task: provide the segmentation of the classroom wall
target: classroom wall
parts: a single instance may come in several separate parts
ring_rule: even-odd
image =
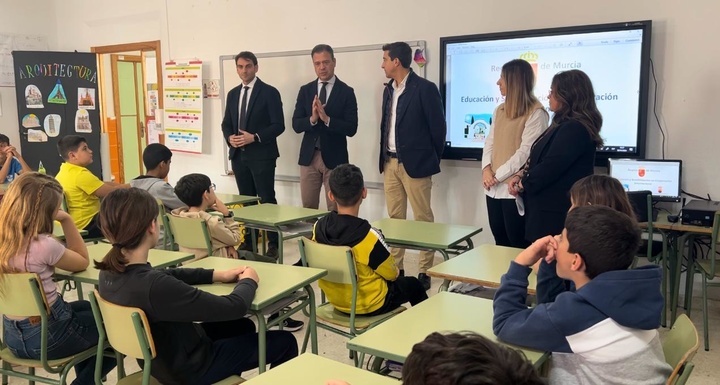
[[[123,2],[67,0],[55,9],[58,48],[62,50],[88,50],[89,46],[161,39],[163,59],[197,57],[207,63],[205,77],[219,78],[218,57],[244,50],[263,52],[308,49],[321,41],[338,47],[401,40],[427,40],[428,78],[438,82],[439,37],[452,35],[650,19],[654,20],[652,54],[659,84],[658,113],[666,133],[666,157],[684,159],[684,189],[720,200],[720,181],[717,177],[719,130],[713,126],[720,120],[720,76],[720,52],[715,41],[720,34],[720,24],[715,20],[720,11],[720,2],[713,0],[691,0],[680,2],[673,0],[607,0],[602,2],[586,0],[559,0],[536,2],[497,0],[462,0],[439,2],[433,0],[363,1],[316,0],[259,2],[255,1],[128,0]],[[490,241],[478,162],[443,161],[441,174],[434,177],[433,204],[437,221],[481,225],[486,229],[477,241]],[[170,178],[171,183],[187,172],[202,172],[210,175],[221,191],[235,191],[234,179],[223,176],[221,123],[222,113],[219,100],[205,100],[205,140],[210,142],[204,155],[175,154]],[[384,199],[381,191],[371,191],[361,213],[372,219],[385,216]],[[299,205],[299,185],[280,181],[277,185],[278,202]],[[660,157],[660,134],[650,109],[647,150],[648,157]],[[369,73],[380,72],[381,52],[376,66],[368,68]],[[283,95],[284,103],[294,103],[295,95]],[[336,73],[342,78],[343,66],[339,63]],[[297,74],[310,81],[314,74]],[[285,135],[295,135],[289,126]],[[259,76],[263,76],[261,62]]]
[[[13,0],[0,0],[0,34],[43,36],[47,37],[49,49],[54,50],[57,45],[57,27],[55,13],[55,2],[48,0],[43,0],[44,6],[37,5],[39,2],[24,2]],[[0,87],[0,101],[2,112],[0,116],[0,133],[7,135],[13,145],[20,146],[16,96],[14,87]]]

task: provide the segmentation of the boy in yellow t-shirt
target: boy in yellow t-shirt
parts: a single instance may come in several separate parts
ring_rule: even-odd
[[[78,229],[85,229],[88,233],[87,237],[94,238],[103,237],[98,221],[98,214],[100,207],[100,199],[116,189],[121,188],[126,188],[130,186],[111,182],[104,182],[91,173],[87,168],[93,161],[93,153],[89,148],[84,137],[76,135],[69,135],[61,138],[57,145],[60,156],[64,159],[56,178],[63,188],[68,211]]]
[[[427,294],[421,282],[416,277],[403,277],[397,268],[380,231],[372,227],[368,221],[358,217],[360,204],[367,194],[361,170],[356,166],[349,164],[343,164],[332,170],[329,180],[330,191],[328,197],[337,204],[337,210],[321,218],[315,225],[313,231],[313,240],[319,243],[331,245],[339,245],[351,247],[355,263],[357,279],[357,287],[356,314],[375,315],[390,312],[407,301],[413,306],[428,298]],[[342,312],[350,313],[352,289],[351,285],[333,283],[320,279],[319,286],[336,309]]]

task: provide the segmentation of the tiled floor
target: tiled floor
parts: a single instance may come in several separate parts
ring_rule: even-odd
[[[719,383],[720,371],[717,366],[720,361],[720,290],[709,289],[710,307],[710,344],[711,350],[707,353],[702,346],[702,304],[700,294],[700,285],[696,284],[693,312],[691,317],[699,331],[701,340],[701,346],[694,360],[696,366],[688,384],[695,385],[715,384]],[[346,339],[342,337],[320,329],[318,333],[319,339],[319,354],[347,364],[352,365],[352,361],[348,356],[348,352],[345,347]],[[406,256],[405,263],[406,273],[409,275],[417,273],[417,254],[409,250]],[[294,243],[287,243],[285,261],[289,264],[293,264],[299,257]],[[125,364],[127,373],[139,370],[139,368],[134,360],[126,359]],[[433,278],[431,290],[427,293],[436,293],[441,281]],[[116,375],[114,371],[108,377],[107,384],[114,384],[116,380]],[[11,377],[10,384],[26,384],[26,381]],[[294,333],[301,344],[305,329]],[[256,376],[257,371],[244,373],[242,377],[249,378]],[[75,292],[67,294],[68,300],[74,300]],[[440,262],[442,258],[436,257],[436,263]],[[316,293],[320,292],[315,284]],[[661,336],[666,330],[661,329]],[[84,292],[88,293],[89,285]]]

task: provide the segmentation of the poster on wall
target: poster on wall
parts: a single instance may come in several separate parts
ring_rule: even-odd
[[[165,145],[172,150],[193,153],[202,153],[203,101],[202,61],[193,59],[191,60],[180,60],[166,62],[164,66],[164,79],[163,84]]]
[[[90,53],[34,51],[14,51],[12,55],[14,62],[14,80],[16,92],[21,153],[31,168],[37,169],[41,161],[49,175],[55,175],[59,170],[62,160],[58,153],[57,142],[66,135],[80,135],[84,137],[93,153],[93,162],[87,167],[92,173],[101,178],[102,172],[100,150],[100,111],[95,105],[95,98],[98,82],[96,54]]]
[[[48,50],[47,38],[43,36],[21,35],[0,33],[0,87],[10,87],[15,86],[15,68],[13,62],[12,51],[33,51]]]

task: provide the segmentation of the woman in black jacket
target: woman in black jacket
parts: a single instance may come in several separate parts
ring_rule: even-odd
[[[144,190],[133,188],[116,190],[103,199],[100,211],[100,220],[103,233],[112,243],[112,248],[97,266],[100,270],[99,293],[105,300],[120,305],[140,308],[147,314],[157,354],[152,362],[151,375],[163,384],[210,384],[254,368],[258,367],[258,336],[253,322],[244,317],[253,299],[259,280],[256,272],[248,266],[224,271],[197,268],[153,269],[147,261],[149,251],[158,241],[157,201]],[[298,354],[297,340],[288,331],[268,331],[267,336],[267,362],[274,366],[290,360]],[[230,295],[218,296],[200,290],[190,285],[209,284],[215,282],[238,282]]]
[[[521,171],[508,181],[510,194],[522,197],[525,209],[526,239],[531,242],[547,235],[561,234],[564,225],[565,217],[570,205],[569,191],[573,184],[578,180],[593,173],[594,161],[596,149],[601,148],[604,140],[599,135],[602,124],[602,117],[595,103],[595,95],[591,81],[585,73],[579,70],[571,70],[557,73],[552,80],[549,96],[550,109],[554,114],[549,129],[533,144],[527,164]],[[543,261],[538,271],[537,292],[537,303],[553,302],[556,295],[565,290],[566,283],[556,275],[554,262],[550,264]]]

